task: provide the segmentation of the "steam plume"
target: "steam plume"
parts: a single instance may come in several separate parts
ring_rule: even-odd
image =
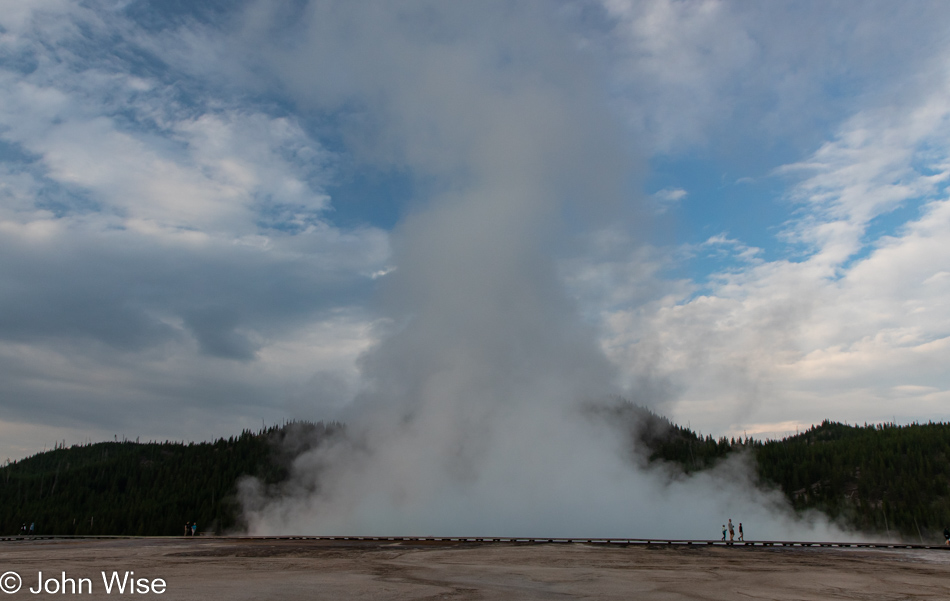
[[[316,111],[359,105],[346,136],[351,149],[368,162],[412,171],[428,192],[392,235],[394,266],[379,296],[391,328],[362,360],[363,390],[349,406],[347,439],[302,454],[295,462],[293,478],[275,495],[248,484],[245,502],[251,532],[394,535],[645,536],[712,537],[728,516],[752,525],[755,536],[783,536],[793,525],[777,495],[756,491],[740,459],[694,479],[672,479],[664,470],[644,470],[629,460],[621,430],[584,414],[583,405],[617,393],[614,369],[598,347],[595,331],[581,320],[558,280],[554,266],[566,239],[624,216],[625,189],[633,162],[617,134],[593,64],[543,4],[448,3],[366,4],[332,2],[309,6],[297,16],[301,25],[292,50],[267,49],[274,65],[307,65],[279,70],[280,83]]]

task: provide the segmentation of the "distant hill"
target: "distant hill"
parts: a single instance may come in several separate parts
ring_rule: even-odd
[[[886,424],[855,426],[825,421],[820,425],[782,441],[756,442],[753,448],[760,477],[763,481],[777,484],[797,509],[815,508],[859,530],[894,534],[898,533],[909,540],[942,540],[942,530],[950,524],[950,423],[936,423],[904,425]]]
[[[0,534],[15,534],[23,523],[37,523],[37,534],[96,534],[181,535],[185,521],[196,521],[200,531],[221,533],[241,528],[235,486],[241,476],[253,475],[272,485],[286,479],[291,460],[299,454],[346,432],[342,424],[295,422],[206,444],[109,442],[55,449],[0,467]],[[761,485],[782,490],[796,510],[818,509],[845,526],[868,532],[926,541],[942,540],[941,530],[950,523],[950,423],[851,426],[827,421],[802,433],[776,441],[704,437],[642,407],[621,401],[591,409],[629,428],[632,459],[643,464],[665,463],[669,468],[687,473],[708,469],[734,453],[750,453]]]
[[[16,534],[23,524],[36,523],[36,534],[81,534],[172,535],[183,534],[185,521],[197,522],[199,531],[222,533],[239,527],[239,509],[235,495],[237,481],[242,476],[253,475],[270,484],[284,480],[292,457],[342,431],[341,424],[294,422],[256,432],[245,431],[239,436],[208,443],[164,443],[106,442],[55,449],[0,467],[0,534]]]
[[[634,439],[649,449],[649,460],[671,462],[686,472],[707,469],[733,452],[751,453],[761,486],[779,488],[797,511],[817,509],[843,526],[865,532],[899,536],[910,541],[943,541],[942,530],[950,524],[950,423],[934,423],[904,425],[884,424],[854,426],[827,421],[804,432],[778,440],[735,439],[702,437],[642,408],[628,409],[640,415],[638,425],[631,425]]]

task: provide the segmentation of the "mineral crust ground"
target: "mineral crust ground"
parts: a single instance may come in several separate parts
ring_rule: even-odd
[[[22,579],[22,588],[5,598],[74,597],[69,591],[31,593],[41,581],[88,578],[93,592],[78,595],[84,599],[147,597],[166,600],[340,600],[613,599],[676,600],[683,599],[866,600],[950,599],[950,551],[939,548],[897,548],[627,544],[483,542],[464,540],[341,540],[286,538],[196,538],[15,539],[0,542],[0,572],[5,586],[14,581],[5,574],[13,571]],[[164,593],[107,594],[101,573],[122,575],[128,570],[134,579],[164,580]]]

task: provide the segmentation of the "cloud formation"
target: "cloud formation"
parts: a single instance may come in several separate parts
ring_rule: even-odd
[[[295,117],[202,85],[153,50],[158,38],[106,2],[85,7],[67,3],[33,3],[3,14],[0,130],[3,182],[0,186],[0,288],[0,364],[6,388],[4,420],[12,431],[37,423],[63,429],[74,442],[126,433],[138,436],[205,438],[287,416],[286,407],[317,371],[335,371],[350,381],[355,375],[353,360],[372,338],[361,302],[372,288],[370,275],[386,267],[389,251],[386,233],[365,225],[343,230],[328,221],[329,199],[323,188],[331,181],[334,157]],[[298,352],[317,363],[288,374],[287,364],[270,360],[295,343]],[[14,456],[39,448],[17,441],[3,451]],[[340,356],[319,361],[321,347],[336,345]],[[333,337],[298,346],[317,332]]]
[[[611,333],[605,341],[616,361],[677,384],[679,392],[671,407],[677,416],[718,429],[778,436],[788,431],[790,422],[806,428],[821,415],[843,421],[872,421],[948,419],[950,382],[937,366],[947,358],[949,314],[945,310],[950,247],[944,239],[948,209],[948,148],[947,58],[941,56],[926,68],[934,76],[925,95],[903,105],[867,107],[843,122],[835,135],[804,160],[776,169],[777,176],[793,179],[786,200],[798,209],[777,236],[793,250],[790,257],[767,261],[762,251],[722,235],[711,237],[699,251],[712,245],[729,251],[736,261],[728,270],[711,273],[704,287],[694,286],[635,308],[605,309],[604,318]]]
[[[606,49],[618,101],[630,125],[647,140],[651,151],[663,154],[687,153],[698,147],[714,147],[719,154],[738,155],[751,164],[756,162],[742,145],[755,144],[759,153],[788,143],[799,149],[821,142],[829,124],[848,117],[857,102],[903,102],[928,85],[928,62],[943,48],[948,36],[941,23],[947,9],[937,3],[926,4],[926,10],[874,1],[860,8],[817,2],[776,2],[761,5],[715,0],[605,0],[601,3],[608,15],[606,35],[595,35],[589,43]]]
[[[566,2],[548,5],[402,3],[399,7],[330,2],[252,2],[167,6],[165,2],[4,2],[0,17],[0,374],[4,387],[0,456],[21,457],[64,438],[72,442],[120,437],[204,439],[291,417],[334,418],[379,412],[379,420],[409,414],[433,394],[424,365],[455,365],[440,391],[481,390],[489,401],[445,431],[465,431],[470,420],[504,411],[501,399],[528,390],[525,408],[545,396],[527,383],[549,377],[558,398],[617,389],[710,433],[780,433],[829,418],[851,421],[947,419],[947,243],[947,17],[945,5],[697,2]],[[740,226],[761,210],[776,217],[752,239]],[[737,209],[735,180],[765,193]],[[466,449],[491,445],[465,439]],[[378,400],[391,387],[393,403]]]

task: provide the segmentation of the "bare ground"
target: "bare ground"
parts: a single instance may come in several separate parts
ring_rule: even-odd
[[[17,541],[0,543],[0,572],[15,571],[22,577],[23,588],[7,598],[68,597],[72,594],[29,593],[30,588],[36,589],[39,571],[47,578],[91,578],[93,593],[82,598],[159,597],[155,594],[106,594],[100,572],[133,571],[135,578],[162,578],[168,586],[161,599],[244,600],[330,599],[334,600],[619,599],[671,600],[688,599],[772,599],[783,600],[840,599],[881,600],[950,598],[950,552],[939,550],[886,550],[809,548],[643,547],[606,547],[577,544],[439,544],[431,545],[351,542],[184,538],[164,539]]]

